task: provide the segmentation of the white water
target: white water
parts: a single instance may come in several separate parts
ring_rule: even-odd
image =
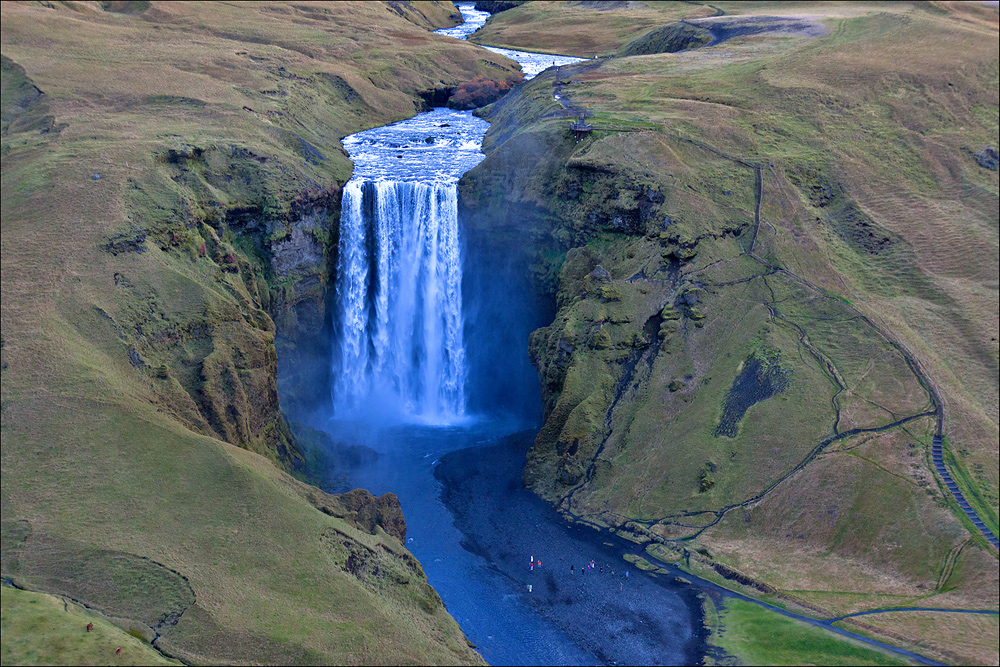
[[[538,608],[524,587],[529,580],[506,574],[493,561],[472,549],[441,497],[441,485],[433,473],[441,458],[450,451],[493,444],[499,438],[535,424],[536,410],[513,414],[493,408],[472,419],[465,415],[469,358],[482,364],[486,337],[499,373],[525,380],[509,382],[510,376],[487,379],[502,388],[532,386],[539,406],[537,376],[527,362],[526,334],[541,324],[516,308],[492,309],[483,306],[506,298],[520,284],[503,281],[506,248],[495,248],[499,261],[471,265],[466,293],[471,309],[463,311],[460,226],[457,216],[457,179],[485,158],[480,149],[488,124],[467,112],[437,109],[398,123],[348,136],[342,141],[356,168],[343,192],[338,267],[333,418],[321,425],[336,441],[371,448],[379,455],[362,463],[339,459],[331,474],[339,487],[347,470],[350,485],[368,489],[377,495],[391,491],[398,495],[407,521],[407,547],[421,562],[429,580],[470,639],[491,664],[602,664],[590,637],[571,636],[557,618]],[[553,534],[540,528],[549,509],[528,493],[529,503],[497,505],[523,524],[523,533],[544,548],[581,563],[594,556],[591,546],[577,547],[548,538]],[[580,614],[602,614],[609,608],[570,590],[560,605],[579,604]],[[518,560],[518,575],[531,552],[501,555],[497,558]],[[672,596],[664,604],[656,597],[659,613],[674,617]],[[543,63],[554,56],[526,53],[524,62]],[[503,473],[503,486],[520,485],[518,475]],[[524,68],[529,77],[544,68],[539,64]],[[461,339],[466,316],[470,340]],[[680,661],[668,647],[665,660]],[[461,7],[467,19],[472,6]],[[517,334],[490,336],[497,331]]]
[[[337,284],[339,334],[336,341],[333,398],[335,418],[373,422],[408,421],[429,424],[455,424],[465,419],[467,363],[463,333],[462,274],[456,185],[459,176],[485,158],[479,149],[487,124],[468,113],[437,109],[407,121],[351,135],[342,142],[355,163],[355,175],[343,189]]]
[[[503,55],[520,63],[525,80],[529,80],[549,67],[566,65],[584,60],[576,57],[542,53],[528,52],[489,46],[482,46],[488,50]],[[476,10],[472,4],[458,4],[458,8],[463,16],[464,23],[454,27],[435,31],[436,33],[453,37],[463,40],[483,26],[490,16],[488,12]]]
[[[465,419],[467,365],[463,338],[462,279],[456,184],[460,176],[484,159],[480,146],[488,124],[465,113],[438,109],[400,123],[355,134],[342,142],[355,164],[355,174],[343,191],[337,287],[339,334],[334,352],[334,418],[368,421],[402,420],[431,424],[454,424]],[[527,79],[550,66],[578,62],[579,58],[488,48],[519,61]],[[490,15],[460,4],[465,24],[437,32],[463,39],[480,27]]]
[[[434,423],[449,423],[464,416],[466,364],[462,332],[461,264],[458,231],[456,184],[351,180],[343,191],[338,292],[341,324],[340,368],[334,390],[335,408],[339,417],[355,413],[392,412]]]

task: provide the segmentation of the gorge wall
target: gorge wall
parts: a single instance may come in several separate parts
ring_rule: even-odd
[[[330,286],[336,255],[341,189],[352,171],[339,137],[413,115],[425,105],[421,94],[513,68],[507,59],[427,32],[459,21],[450,3],[339,3],[326,7],[277,3],[253,8],[163,3],[3,5],[3,199],[2,346],[3,576],[17,585],[70,597],[144,636],[163,652],[194,662],[481,662],[401,541],[406,529],[395,496],[328,496],[291,476],[309,468],[300,441],[319,437],[284,418],[300,419],[329,397]]]
[[[921,252],[912,237],[867,211],[847,192],[859,190],[837,153],[826,161],[784,146],[758,123],[758,113],[775,119],[771,104],[803,118],[802,102],[772,88],[756,102],[725,97],[747,83],[737,66],[721,90],[713,56],[692,54],[677,62],[663,56],[593,61],[542,74],[481,113],[492,124],[483,145],[488,158],[459,183],[464,217],[472,237],[487,239],[528,268],[534,295],[544,295],[555,316],[531,334],[528,346],[540,378],[545,421],[526,460],[523,482],[570,518],[615,531],[669,561],[681,558],[699,575],[722,578],[752,594],[779,595],[818,614],[831,613],[833,590],[919,597],[929,590],[950,591],[973,605],[986,603],[975,587],[941,586],[942,569],[971,535],[949,509],[949,494],[933,476],[929,457],[938,404],[927,378],[909,351],[837,293],[837,286],[867,281],[939,303],[913,260]],[[990,546],[980,539],[959,566],[973,579],[993,582]],[[568,124],[587,109],[594,132],[575,135]],[[978,219],[997,204],[986,193],[970,215]],[[970,179],[982,176],[969,159],[961,167]],[[943,640],[932,651],[966,650]],[[917,637],[916,627],[893,626],[893,631]],[[905,508],[909,521],[879,508]],[[817,181],[826,183],[827,198],[818,195]],[[761,135],[779,147],[766,150]],[[885,540],[909,547],[888,549]]]

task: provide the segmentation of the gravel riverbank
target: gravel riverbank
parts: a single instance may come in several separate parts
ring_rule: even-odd
[[[521,486],[520,475],[534,434],[530,432],[503,438],[497,445],[459,450],[442,457],[434,475],[443,484],[442,499],[455,518],[455,525],[463,535],[462,547],[482,558],[508,582],[510,592],[521,596],[542,618],[561,629],[580,649],[602,664],[700,664],[706,650],[699,595],[694,588],[674,582],[673,578],[642,573],[622,559],[624,545],[610,535],[586,527],[569,524],[555,513],[552,507]],[[584,569],[593,560],[596,566],[592,571]],[[541,565],[530,566],[531,559]]]

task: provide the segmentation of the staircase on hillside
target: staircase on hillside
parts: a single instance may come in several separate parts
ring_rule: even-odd
[[[1000,548],[1000,541],[984,523],[973,508],[969,504],[947,469],[943,460],[942,435],[935,435],[932,442],[932,460],[937,471],[954,497],[959,506],[974,524],[994,547]]]

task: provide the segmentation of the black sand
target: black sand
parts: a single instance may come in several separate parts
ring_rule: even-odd
[[[583,650],[604,664],[696,664],[702,661],[706,650],[699,595],[695,588],[674,582],[673,577],[644,574],[622,559],[623,554],[642,550],[612,535],[566,522],[546,503],[521,486],[521,473],[533,433],[508,437],[495,446],[459,450],[442,458],[435,475],[443,484],[442,500],[454,515],[456,527],[463,533],[463,548],[483,558],[509,581],[511,592],[526,593],[529,583],[533,589],[528,597],[535,611],[563,630]],[[598,566],[584,574],[584,568],[593,559]],[[542,562],[533,569],[528,566],[531,558]]]

